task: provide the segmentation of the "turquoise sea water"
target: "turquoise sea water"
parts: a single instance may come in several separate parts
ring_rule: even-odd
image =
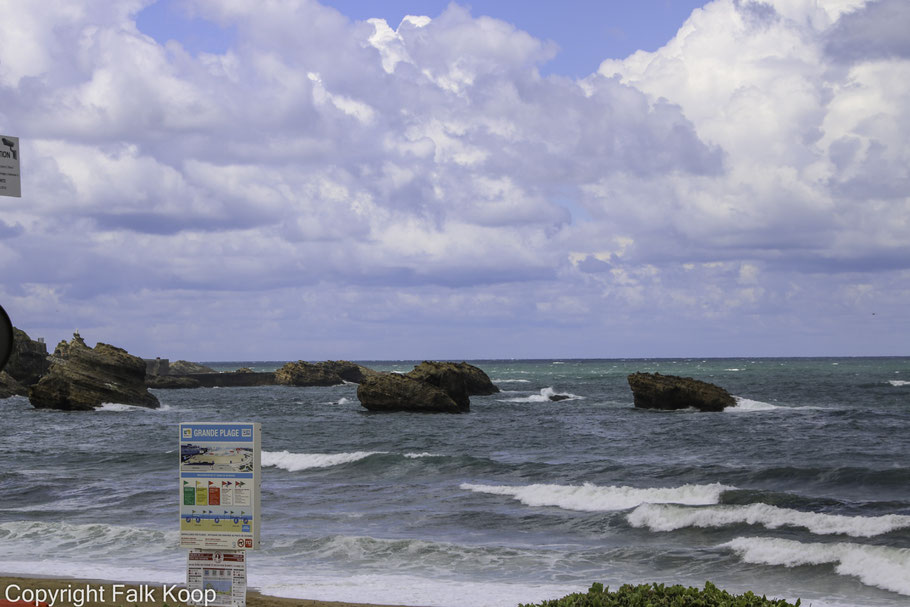
[[[249,583],[275,595],[422,605],[506,606],[586,589],[591,583],[658,582],[703,585],[707,579],[736,592],[751,590],[814,605],[893,606],[910,604],[910,358],[816,359],[728,359],[475,361],[504,392],[472,399],[472,411],[466,415],[372,414],[359,407],[355,385],[320,388],[269,387],[155,391],[164,406],[158,412],[111,404],[94,413],[37,412],[22,397],[0,400],[5,423],[0,431],[0,572],[171,582],[183,580],[186,553],[177,547],[177,423],[185,421],[259,421],[263,437],[263,549],[250,556]],[[721,385],[739,398],[738,406],[723,413],[641,411],[634,408],[625,376],[637,370],[692,376]],[[240,362],[218,364],[225,371],[243,366],[269,371],[282,363]],[[381,370],[409,371],[415,362],[365,362]],[[571,394],[571,399],[552,403],[548,394]]]

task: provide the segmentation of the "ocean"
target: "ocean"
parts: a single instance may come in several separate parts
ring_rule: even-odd
[[[249,555],[249,585],[269,594],[316,599],[460,607],[505,607],[586,590],[593,581],[610,585],[655,582],[703,586],[707,580],[736,593],[748,590],[816,606],[905,606],[910,604],[910,358],[898,358],[818,358],[475,361],[503,391],[497,395],[473,397],[468,415],[370,414],[358,404],[355,385],[298,388],[282,386],[155,391],[163,406],[159,411],[110,404],[91,414],[35,410],[21,396],[0,401],[0,572],[171,583],[184,581],[186,554],[178,545],[177,423],[197,421],[254,421],[262,424],[262,549]],[[635,410],[625,376],[637,370],[694,377],[720,385],[738,397],[737,406],[722,413]],[[207,363],[220,369],[273,370],[280,362]],[[363,362],[386,371],[409,371],[414,361]],[[553,392],[572,396],[567,401],[549,401]]]

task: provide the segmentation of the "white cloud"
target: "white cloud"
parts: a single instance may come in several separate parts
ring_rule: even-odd
[[[356,22],[312,0],[264,4],[197,0],[188,5],[195,15],[235,28],[234,44],[223,54],[188,54],[176,41],[161,45],[137,30],[134,17],[144,3],[29,3],[0,24],[0,130],[23,137],[23,199],[0,200],[0,294],[29,323],[49,329],[70,321],[160,348],[180,336],[179,323],[199,325],[185,335],[203,351],[219,351],[207,335],[242,307],[255,317],[242,321],[251,341],[261,318],[263,331],[286,348],[270,356],[298,357],[286,332],[316,332],[318,344],[361,348],[344,356],[407,356],[407,344],[425,339],[406,328],[411,320],[455,349],[470,342],[448,325],[540,331],[567,356],[578,342],[585,355],[606,355],[588,342],[592,335],[660,349],[660,336],[678,330],[673,343],[724,322],[745,343],[766,338],[738,324],[743,314],[764,320],[753,327],[819,325],[819,308],[843,319],[843,308],[879,301],[895,307],[906,293],[910,258],[910,123],[905,110],[910,91],[910,63],[897,36],[865,53],[870,28],[907,10],[895,2],[717,0],[696,11],[664,48],[605,63],[583,81],[541,76],[537,69],[556,49],[511,25],[453,5],[434,19],[408,16],[394,30],[383,20]],[[395,354],[381,350],[382,322],[404,331]],[[548,355],[538,338],[516,341],[517,355]],[[152,317],[149,330],[130,329],[130,314]],[[463,355],[488,356],[481,347]]]

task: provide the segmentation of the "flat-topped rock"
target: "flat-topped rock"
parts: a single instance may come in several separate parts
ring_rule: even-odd
[[[628,381],[633,394],[635,407],[651,409],[674,410],[692,407],[702,411],[722,411],[725,407],[735,406],[735,399],[725,389],[703,381],[685,377],[638,372],[628,376]]]

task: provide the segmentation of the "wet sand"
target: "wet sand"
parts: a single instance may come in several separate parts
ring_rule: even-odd
[[[164,592],[161,583],[147,585],[153,600],[127,600],[126,589],[135,589],[138,595],[143,595],[141,586],[134,582],[121,584],[118,588],[120,593],[115,600],[113,585],[117,582],[78,579],[43,577],[0,576],[0,606],[9,595],[13,600],[22,594],[22,590],[36,590],[93,589],[89,592],[84,592],[85,596],[94,595],[90,598],[103,598],[104,600],[85,600],[83,607],[160,607],[166,601],[169,607],[184,607],[185,603],[164,600]],[[247,607],[376,607],[369,604],[285,598],[263,595],[250,589],[247,594]],[[74,607],[74,599],[64,596],[62,600],[58,600],[53,607]]]

